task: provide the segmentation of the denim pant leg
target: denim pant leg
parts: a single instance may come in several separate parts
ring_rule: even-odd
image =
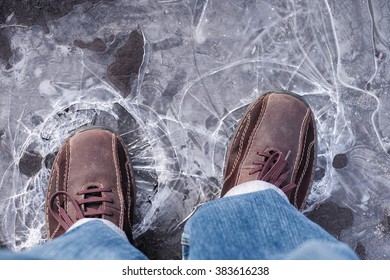
[[[346,245],[335,239],[319,226],[312,222],[295,208],[281,195],[272,189],[259,191],[218,199],[208,203],[198,209],[185,225],[183,236],[183,259],[190,259],[357,259],[356,254]]]
[[[83,224],[67,232],[59,237],[49,241],[43,244],[21,253],[13,253],[7,250],[0,250],[0,259],[71,259],[75,260],[86,259],[91,260],[96,259],[121,260],[142,260],[147,258],[126,239],[104,223],[98,220],[94,220]]]

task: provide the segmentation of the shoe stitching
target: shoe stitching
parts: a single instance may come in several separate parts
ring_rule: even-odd
[[[46,229],[47,235],[50,239],[50,232],[49,221],[49,217],[48,212],[49,212],[47,203],[46,202],[45,213],[45,218],[47,227]],[[49,199],[47,198],[50,193],[50,192],[49,189],[47,195],[46,197],[46,201]],[[49,188],[50,190],[50,185],[49,183]]]
[[[310,109],[307,109],[306,113],[301,125],[299,138],[298,142],[299,141],[298,151],[296,156],[293,170],[291,176],[291,183],[293,180],[293,178],[295,178],[297,174],[298,170],[298,168],[300,165],[303,158],[302,155],[303,152],[302,147],[303,142],[304,144],[303,137],[304,133],[303,132],[305,131],[304,127],[306,127],[307,121],[311,113]],[[305,136],[307,135],[305,132]]]
[[[297,174],[304,158],[304,156],[302,156],[303,152],[303,150],[305,147],[305,145],[303,145],[303,148],[301,143],[306,143],[307,139],[308,131],[307,126],[307,122],[305,121],[306,117],[305,117],[302,124],[306,129],[305,130],[304,139],[299,139],[300,147],[299,147],[296,159],[296,163],[295,163],[293,172],[292,173],[291,182],[295,181]],[[299,162],[297,162],[298,160],[299,158]],[[303,132],[302,128],[301,129]]]
[[[57,174],[56,179],[56,186],[55,190],[57,191],[59,188],[59,166],[57,162],[55,165],[55,169]],[[50,237],[51,239],[54,238],[60,228],[60,224],[58,222],[57,225],[52,234]],[[48,216],[49,210],[50,209],[47,209],[47,216]],[[47,205],[47,208],[49,207],[48,203]],[[49,197],[50,198],[51,196],[51,192]],[[51,189],[50,187],[49,189]]]
[[[264,115],[265,117],[268,107],[268,105],[270,97],[268,97],[265,103],[264,107],[264,112],[262,115],[262,117],[257,120],[256,125],[256,129],[250,136],[248,143],[247,149],[241,161],[240,168],[239,168],[240,170],[242,166],[246,160],[248,154],[254,140],[254,135],[256,135],[258,130],[262,124],[264,120]],[[235,181],[234,185],[237,185],[240,180],[241,176],[241,172],[240,172],[237,177],[236,181]],[[260,113],[261,111],[263,108],[261,108]]]
[[[57,162],[55,166],[56,174],[56,186],[55,191],[58,191],[59,189],[60,184],[59,183],[59,177],[60,179],[59,173],[60,175],[59,166]],[[56,232],[60,229],[60,225],[58,223],[57,226],[55,230],[55,233],[58,233]]]
[[[131,212],[130,212],[132,208],[131,193],[131,186],[130,182],[131,178],[130,173],[130,167],[128,163],[128,158],[127,161],[125,165],[127,179],[128,179],[127,187],[128,187],[127,197],[128,205],[127,218],[129,226],[131,227],[131,220],[130,218]],[[127,154],[126,157],[127,159]]]
[[[66,166],[65,172],[67,172],[67,179],[68,180],[64,181],[64,187],[65,187],[64,191],[68,192],[68,188],[69,180],[71,172],[72,154],[72,139],[70,139],[69,142],[69,159],[68,158],[68,152],[67,152],[66,153],[66,163],[65,168]],[[64,205],[64,209],[67,213],[68,209],[68,203],[69,203],[66,199],[66,203]],[[68,164],[68,159],[69,161],[69,163]],[[68,151],[68,149],[66,150],[66,151]]]
[[[71,153],[71,140],[69,140],[69,144],[66,144],[65,149],[65,160],[66,158],[65,164],[64,181],[65,182],[63,182],[67,192],[67,185],[69,181],[70,171]],[[68,156],[68,150],[69,152],[69,159]],[[68,163],[69,160],[69,165]]]
[[[241,127],[244,127],[242,126],[246,121],[246,125],[242,134],[241,135],[239,145],[239,150],[233,163],[232,170],[228,176],[225,176],[224,183],[234,174],[236,166],[239,161],[243,148],[244,140],[246,133],[250,124],[251,119],[250,115],[251,113],[257,105],[257,104],[263,100],[263,98],[259,98],[255,103],[251,105],[250,109],[245,114],[245,116],[241,124],[241,122],[240,122],[238,130],[239,129],[235,135],[227,155],[230,155],[230,151],[233,147],[234,143],[240,134]],[[261,106],[260,110],[261,112],[262,108]]]
[[[53,174],[50,178],[48,191],[46,197],[47,197],[46,199],[48,202],[48,199],[51,195],[51,190],[53,183],[54,178],[56,178],[56,189],[58,189],[59,181],[59,170],[58,163],[55,161],[52,168],[54,168]],[[49,206],[46,202],[46,213],[45,218],[46,216],[46,224],[49,225]],[[49,226],[47,226],[47,234],[49,238],[51,238]]]
[[[64,181],[64,185],[66,185],[67,184],[66,177],[68,166],[68,144],[66,141],[64,145],[65,147],[65,164]],[[59,179],[60,175],[59,168],[58,159],[60,158],[60,154],[56,159],[54,163],[54,165],[56,169],[57,174],[56,179],[56,186],[55,190],[58,191],[60,186],[59,185]],[[54,238],[61,227],[59,223],[58,223],[55,229],[50,237],[51,239]],[[51,188],[50,186],[48,193],[48,198],[52,197],[51,196],[51,191],[50,193]],[[47,222],[48,224],[49,216],[49,212],[47,208]],[[45,207],[48,208],[48,205]],[[70,146],[70,142],[69,140],[69,144]]]
[[[298,176],[299,167],[302,166],[302,163],[305,158],[305,164],[307,160],[308,159],[304,157],[307,156],[308,149],[310,148],[310,143],[307,147],[307,149],[305,149],[305,145],[303,145],[303,148],[301,152],[300,153],[299,159],[300,159],[293,174],[291,181],[297,182],[296,187],[294,194],[294,198],[292,203],[295,207],[299,209],[296,202],[298,192],[300,188],[300,185],[301,179],[304,175],[305,169],[305,167],[302,171],[300,178],[296,178],[297,174]],[[305,134],[305,136],[303,142],[301,140],[300,143],[306,143],[308,134],[308,129],[306,129]],[[295,178],[294,180],[292,179]],[[305,155],[304,153],[305,151]]]
[[[234,144],[239,136],[242,128],[242,127],[246,128],[245,127],[241,125],[245,123],[247,128],[249,124],[249,122],[247,122],[248,117],[247,115],[239,125],[237,133],[235,134],[231,145],[228,152],[228,158],[230,154],[230,150],[233,148]],[[235,167],[237,164],[239,156],[238,155],[233,162],[232,170],[228,176],[225,176],[225,180],[223,181],[226,181],[231,177],[234,172]],[[245,134],[241,134],[239,145],[239,149],[238,154],[239,155],[241,154],[243,143],[242,145],[243,139],[241,138],[243,138]],[[227,162],[228,164],[228,161]]]
[[[126,160],[125,166],[127,179],[127,207],[128,207],[127,211],[127,215],[126,215],[128,223],[130,229],[132,228],[131,221],[131,209],[133,208],[133,204],[131,199],[132,187],[132,178],[130,170],[130,159],[129,159],[126,145],[122,142],[120,138],[118,138],[118,141],[120,145],[124,151]]]
[[[124,207],[123,199],[118,180],[120,175],[120,172],[119,167],[117,161],[118,157],[119,157],[115,148],[116,147],[115,142],[116,136],[113,134],[111,138],[112,138],[112,152],[114,167],[115,165],[116,178],[117,194],[119,198],[120,202],[120,212],[119,223],[119,227],[123,229],[123,219],[124,211],[123,207]]]
[[[298,192],[305,173],[308,167],[310,160],[311,150],[315,143],[315,140],[313,140],[309,145],[307,153],[305,165],[301,176],[298,182],[295,193],[294,198],[294,204],[298,209],[297,202]]]
[[[245,119],[246,123],[246,126],[244,127],[244,131],[241,135],[239,143],[239,149],[237,153],[236,157],[233,163],[231,171],[229,175],[225,177],[225,182],[234,174],[236,166],[239,161],[240,156],[242,152],[243,146],[243,140],[245,137],[245,132],[246,132],[248,128],[250,123],[250,117],[246,117]],[[239,134],[241,133],[237,133],[237,137]],[[247,120],[249,118],[248,122]],[[230,150],[229,153],[230,155]],[[234,143],[233,141],[232,143]]]
[[[67,191],[68,188],[67,187],[69,180],[69,176],[70,172],[69,171],[70,167],[71,151],[71,140],[69,140],[69,144],[65,143],[65,166],[64,181],[63,183]],[[56,229],[54,230],[52,235],[51,238],[54,238],[61,227],[61,226],[58,222]],[[67,211],[68,206],[66,202],[65,205],[65,210]],[[57,192],[59,189],[59,182],[58,185],[58,189],[56,189]],[[68,149],[69,151],[69,159],[68,156]],[[69,164],[68,166],[68,162],[69,160]],[[59,165],[58,168],[59,170]]]
[[[59,189],[59,184],[60,186],[59,181],[59,177],[60,179],[59,173],[60,175],[59,167],[58,163],[55,164],[56,178],[56,184],[55,191],[58,191]]]
[[[119,137],[118,136],[117,140],[119,144],[120,144],[124,151],[125,157],[126,159],[125,168],[127,179],[127,203],[128,201],[127,218],[129,227],[131,228],[131,211],[133,204],[132,206],[131,194],[131,190],[132,186],[131,182],[132,178],[130,170],[130,160],[127,153],[127,149],[125,144],[121,141]]]
[[[56,229],[54,230],[52,235],[50,237],[51,239],[55,238],[56,235],[60,228],[60,225],[57,225]]]

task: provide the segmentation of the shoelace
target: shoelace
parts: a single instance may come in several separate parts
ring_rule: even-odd
[[[283,174],[283,172],[287,165],[287,160],[290,154],[290,150],[287,154],[285,158],[283,158],[283,153],[279,151],[272,150],[266,151],[260,151],[256,154],[265,159],[261,160],[263,161],[253,162],[254,165],[258,165],[259,167],[250,172],[249,175],[259,172],[257,179],[268,182],[278,187],[281,187],[281,190],[285,193],[287,193],[296,187],[296,184],[290,183],[282,187],[280,185],[284,182],[288,175],[289,171],[288,168]]]
[[[65,230],[67,230],[78,220],[83,218],[92,217],[97,217],[103,215],[107,215],[111,216],[115,214],[111,211],[102,207],[101,207],[103,202],[114,203],[113,199],[103,197],[101,194],[104,192],[110,192],[113,190],[109,188],[94,187],[96,188],[88,188],[77,193],[77,195],[84,195],[84,198],[78,201],[74,198],[66,191],[58,191],[51,196],[49,206],[49,210],[52,215]],[[73,219],[59,203],[57,205],[57,198],[59,199],[60,196],[64,196],[64,201],[66,201],[66,197],[71,203],[75,210],[76,216],[76,220]]]

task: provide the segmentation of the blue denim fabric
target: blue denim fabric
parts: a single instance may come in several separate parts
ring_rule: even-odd
[[[191,217],[185,226],[182,241],[184,259],[357,259],[356,254],[346,245],[335,239],[319,226],[312,222],[296,209],[274,190],[270,189],[262,191],[218,199],[204,205]]]
[[[214,200],[199,208],[189,220],[185,226],[183,237],[183,259],[357,259],[356,255],[349,247],[335,239],[317,225],[309,220],[286,201],[283,197],[273,190],[261,191]],[[55,239],[25,252],[16,254],[0,249],[0,259],[139,259],[147,259],[144,255],[117,233],[100,221],[95,220],[85,223]]]
[[[125,239],[101,221],[95,220],[86,223],[56,238],[22,253],[14,253],[4,250],[0,250],[0,259],[47,259],[62,260],[66,259],[85,260],[103,259],[114,260],[139,260],[148,259],[144,255],[133,246]]]

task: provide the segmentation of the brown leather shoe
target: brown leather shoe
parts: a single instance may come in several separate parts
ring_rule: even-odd
[[[119,136],[105,129],[91,129],[78,132],[67,140],[58,153],[52,167],[46,202],[46,220],[47,234],[49,239],[57,237],[63,233],[80,218],[101,218],[109,220],[125,231],[129,241],[133,241],[131,228],[132,220],[132,209],[134,205],[134,184],[132,167],[125,146]]]
[[[266,181],[275,185],[285,192],[292,204],[299,209],[303,208],[311,186],[315,169],[316,155],[316,133],[314,116],[308,105],[296,95],[286,92],[275,93],[271,92],[263,95],[253,102],[248,108],[237,128],[227,155],[224,184],[221,194],[222,197],[232,188],[247,181],[258,180]]]

